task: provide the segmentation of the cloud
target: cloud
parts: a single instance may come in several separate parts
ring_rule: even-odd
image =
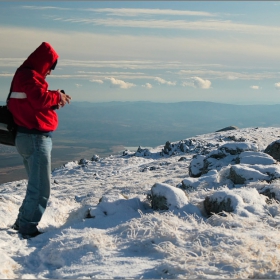
[[[259,86],[253,85],[254,86],[250,86],[250,88],[255,90],[259,90],[261,88]]]
[[[102,84],[104,83],[102,80],[98,79],[91,79],[90,82],[92,82]]]
[[[144,84],[146,85],[142,85],[142,87],[149,89],[151,89],[153,86],[149,83]]]
[[[74,85],[78,88],[82,87],[82,84],[76,84]]]
[[[157,29],[166,29],[189,30],[199,30],[210,31],[229,32],[233,32],[255,34],[270,34],[272,35],[280,31],[280,26],[273,26],[257,25],[241,23],[236,23],[229,20],[200,20],[196,21],[176,20],[158,19],[160,20],[150,19],[141,20],[137,19],[130,19],[114,18],[110,17],[106,18],[88,17],[90,18],[82,17],[62,17],[50,16],[50,20],[66,22],[70,22],[74,24],[81,23],[91,24],[99,26],[121,27]]]
[[[227,78],[229,80],[236,80],[239,78],[236,76],[232,75],[228,75]]]
[[[102,13],[113,16],[123,16],[127,17],[143,15],[162,15],[185,16],[194,16],[213,17],[217,15],[212,13],[201,11],[180,10],[166,9],[148,9],[120,8],[91,8],[83,9],[85,8],[81,8],[79,9],[75,9],[76,12],[77,11],[89,12]],[[24,9],[37,10],[74,10],[74,9],[68,8],[64,8],[52,6],[29,6],[24,6],[20,7]]]
[[[203,78],[197,77],[193,77],[192,80],[193,78],[193,83],[196,88],[209,89],[211,86],[211,81],[202,79]]]
[[[20,7],[24,9],[35,10],[68,10],[68,11],[73,9],[69,8],[65,8],[54,6],[22,6]]]
[[[274,84],[276,89],[280,89],[280,82]]]
[[[132,87],[137,86],[135,84],[126,82],[118,79],[116,79],[112,77],[108,78],[105,79],[110,81],[112,86],[114,86],[124,89],[128,89]]]
[[[188,82],[186,81],[182,83],[183,88],[184,87],[189,86],[194,87],[194,83],[192,82]]]
[[[159,77],[156,77],[155,80],[156,81],[160,83],[161,84],[165,84],[175,86],[176,84],[176,82],[167,81]]]

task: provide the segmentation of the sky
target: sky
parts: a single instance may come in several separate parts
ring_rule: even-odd
[[[95,1],[0,1],[0,101],[4,101],[8,93],[12,77],[15,71],[28,56],[34,50],[44,41],[48,42],[53,46],[60,56],[57,67],[47,79],[50,89],[63,89],[72,96],[73,101],[103,102],[112,101],[145,101],[162,102],[207,101],[236,104],[271,104],[280,103],[280,51],[280,20],[279,15],[280,3],[275,1]]]

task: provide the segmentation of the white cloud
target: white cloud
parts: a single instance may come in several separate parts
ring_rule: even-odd
[[[11,74],[7,73],[2,73],[4,74],[0,73],[0,77],[13,77],[14,75],[14,73],[9,73]]]
[[[239,78],[236,76],[232,75],[228,75],[227,78],[229,80],[236,80]]]
[[[175,86],[176,84],[176,82],[167,81],[159,77],[156,77],[155,80],[156,81],[160,83],[161,84],[165,84]]]
[[[162,19],[158,20],[152,19],[147,19],[143,20],[135,19],[110,18],[80,17],[64,17],[66,18],[58,17],[50,17],[52,20],[57,21],[70,22],[74,24],[78,23],[82,23],[91,24],[99,26],[127,27],[142,28],[166,29],[189,30],[202,30],[206,31],[233,32],[255,34],[270,34],[272,35],[280,31],[280,26],[273,26],[257,25],[233,22],[229,20],[200,20],[196,21],[176,20],[170,20]]]
[[[276,89],[280,89],[280,82],[274,84]]]
[[[89,8],[85,9],[81,8],[79,9],[75,9],[75,11],[92,12],[100,13],[104,13],[108,15],[121,16],[132,17],[130,16],[149,15],[159,15],[190,16],[196,16],[213,17],[217,15],[208,12],[200,11],[181,10],[165,9],[144,9],[122,8]],[[50,6],[22,6],[21,8],[33,10],[74,10],[70,8],[65,8]]]
[[[126,89],[136,86],[135,84],[126,82],[122,80],[116,79],[112,77],[108,78],[105,79],[110,81],[112,86],[116,86],[123,89]]]
[[[144,84],[146,85],[142,85],[142,87],[149,89],[151,89],[153,86],[149,83]]]
[[[74,85],[78,88],[82,87],[82,84],[76,84]]]
[[[211,81],[202,79],[203,78],[198,77],[194,77],[192,78],[193,80],[194,86],[198,88],[207,89],[209,89],[211,86]]]
[[[188,82],[186,81],[182,83],[183,88],[184,87],[189,86],[194,87],[194,83],[192,82]]]
[[[98,83],[99,84],[103,84],[104,82],[102,80],[98,79],[91,79],[90,82]]]
[[[260,89],[260,87],[255,85],[251,86],[250,87],[250,88],[256,90]]]

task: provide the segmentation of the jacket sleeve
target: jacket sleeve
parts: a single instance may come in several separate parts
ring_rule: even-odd
[[[21,85],[22,91],[26,93],[27,97],[27,99],[30,104],[34,109],[39,110],[52,109],[50,108],[56,105],[60,102],[60,95],[59,91],[52,91],[48,90],[48,84],[45,80],[45,79],[40,76],[33,75],[30,77],[21,77]]]

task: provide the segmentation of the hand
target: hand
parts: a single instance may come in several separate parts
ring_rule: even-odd
[[[68,95],[63,92],[65,91],[58,91],[60,92],[61,100],[59,104],[58,104],[60,109],[60,107],[64,107],[66,104],[66,103],[70,104],[71,97]]]

